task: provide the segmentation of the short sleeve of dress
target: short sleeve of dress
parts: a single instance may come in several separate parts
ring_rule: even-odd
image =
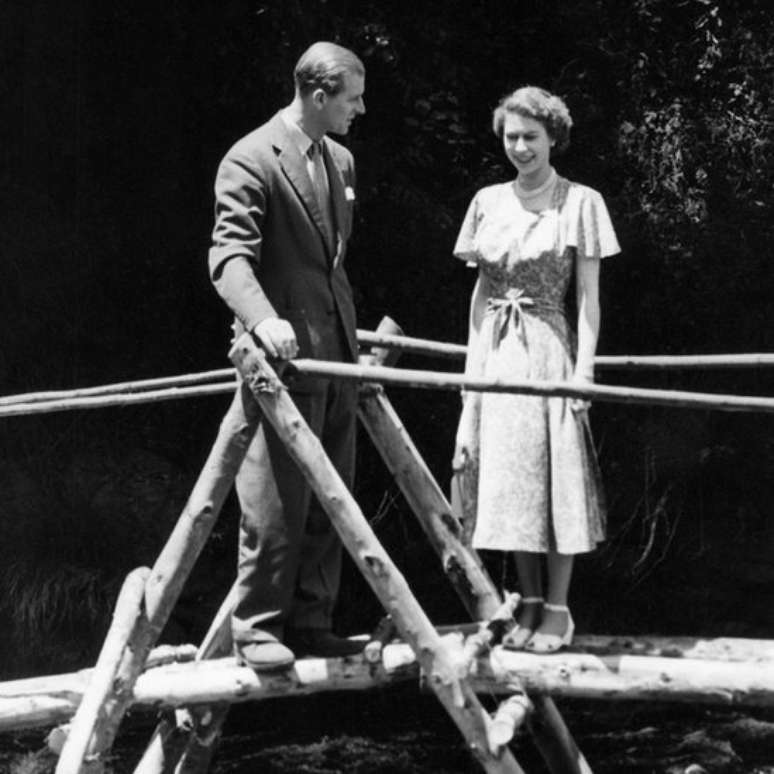
[[[479,195],[476,194],[470,204],[463,221],[453,251],[453,255],[457,258],[465,262],[469,265],[473,266],[478,264],[478,254],[475,246],[476,240],[476,233],[481,217],[481,210],[479,202]]]
[[[606,206],[603,197],[595,190],[582,186],[578,186],[576,207],[571,208],[571,218],[567,242],[569,246],[576,248],[579,256],[588,258],[599,259],[620,253],[620,247]]]

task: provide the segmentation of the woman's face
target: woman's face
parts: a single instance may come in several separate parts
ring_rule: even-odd
[[[513,112],[506,112],[503,130],[503,142],[506,155],[519,172],[519,177],[525,182],[532,182],[536,185],[541,184],[548,176],[550,172],[550,150],[554,143],[543,124],[539,121]]]

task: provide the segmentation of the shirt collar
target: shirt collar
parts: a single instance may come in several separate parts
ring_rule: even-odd
[[[309,150],[314,142],[288,114],[287,110],[281,111],[281,117],[285,125],[292,140],[301,153],[302,157],[306,158]]]

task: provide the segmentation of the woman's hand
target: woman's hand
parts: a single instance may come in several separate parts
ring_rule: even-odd
[[[474,444],[476,427],[475,426],[475,415],[473,402],[468,395],[464,401],[456,436],[454,453],[452,461],[452,469],[456,471],[464,468],[467,463],[471,458],[471,454]]]
[[[570,398],[570,407],[573,412],[577,414],[584,412],[587,412],[591,405],[591,400],[586,398]],[[579,373],[575,373],[572,378],[571,383],[581,387],[589,386],[594,384],[594,380],[593,376]]]

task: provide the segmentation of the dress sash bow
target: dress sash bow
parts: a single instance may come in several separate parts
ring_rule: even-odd
[[[492,346],[496,349],[507,334],[509,325],[512,325],[516,334],[521,340],[525,348],[527,348],[526,332],[523,319],[526,310],[537,312],[543,311],[563,313],[563,309],[554,302],[543,299],[536,299],[528,296],[523,289],[510,288],[503,297],[491,297],[487,299],[486,314],[494,314],[495,318],[493,322],[493,339]]]

